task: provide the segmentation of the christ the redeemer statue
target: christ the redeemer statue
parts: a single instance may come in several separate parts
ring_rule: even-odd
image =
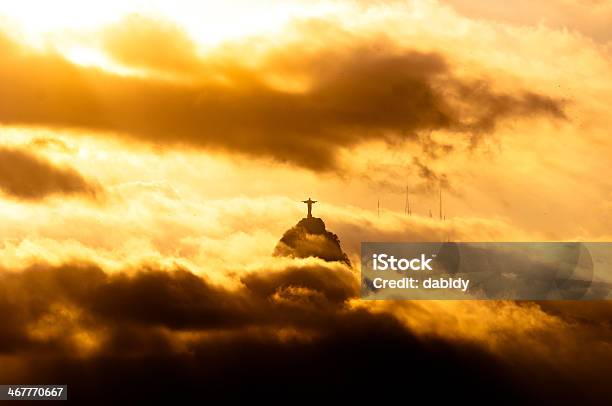
[[[302,202],[307,204],[308,208],[308,216],[306,217],[311,218],[312,216],[312,205],[318,201],[314,201],[309,198],[308,200],[302,201]]]

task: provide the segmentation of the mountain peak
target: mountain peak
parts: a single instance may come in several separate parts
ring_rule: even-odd
[[[342,250],[339,239],[337,235],[327,230],[324,221],[320,218],[310,216],[302,219],[293,227],[286,231],[274,250],[274,255],[279,256],[285,256],[297,258],[317,257],[327,261],[336,261],[344,263],[349,266],[352,266],[347,256]]]

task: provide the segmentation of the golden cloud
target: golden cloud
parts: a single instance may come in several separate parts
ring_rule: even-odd
[[[442,54],[416,51],[396,46],[392,41],[381,39],[356,40],[340,30],[337,38],[322,49],[302,53],[288,52],[301,46],[293,42],[288,49],[273,49],[266,54],[260,66],[250,67],[234,55],[232,59],[221,58],[220,68],[207,69],[187,82],[150,77],[122,77],[95,69],[79,67],[54,54],[29,53],[4,38],[0,82],[6,102],[0,106],[0,122],[12,125],[21,124],[79,128],[109,132],[159,145],[181,145],[237,153],[257,158],[268,158],[316,170],[329,170],[337,168],[337,151],[370,140],[390,141],[415,138],[422,131],[443,130],[473,139],[493,130],[500,120],[536,116],[557,119],[564,119],[564,101],[523,88],[510,93],[495,90],[495,85],[483,79],[476,82],[458,79]],[[143,34],[131,34],[134,23],[128,20],[127,32],[113,30],[113,44],[120,43],[123,34],[128,47],[136,52],[144,47],[133,43],[145,38],[148,44],[160,36],[167,36],[170,49],[183,37],[173,31],[150,29],[152,23],[148,21]],[[281,90],[266,79],[273,73],[290,83],[293,76],[307,77],[308,87],[302,91]],[[112,46],[112,52],[139,65],[148,64],[154,69],[166,69],[163,62],[148,59],[142,55],[131,55],[135,61]],[[213,67],[217,60],[204,60]],[[310,30],[302,35],[314,35]]]

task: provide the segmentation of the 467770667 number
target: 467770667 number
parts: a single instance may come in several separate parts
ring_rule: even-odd
[[[0,385],[0,400],[24,400],[47,399],[63,400],[67,399],[67,385]]]

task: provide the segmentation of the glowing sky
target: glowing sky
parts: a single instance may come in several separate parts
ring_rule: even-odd
[[[130,272],[145,266],[183,268],[234,289],[244,275],[292,266],[292,261],[270,257],[276,242],[305,213],[300,201],[310,196],[320,202],[313,209],[340,238],[354,264],[362,240],[569,240],[610,241],[612,237],[611,117],[612,95],[612,3],[604,1],[549,0],[510,9],[501,2],[477,1],[344,1],[106,1],[0,2],[0,268],[6,273],[42,263],[52,268],[67,263],[93,262],[106,272]],[[435,303],[426,308],[416,304],[391,310],[414,330],[451,337],[456,331],[488,347],[514,345],[494,333],[530,319],[534,330],[564,335],[573,351],[577,337],[569,324],[534,305]],[[102,346],[98,331],[86,331],[75,321],[74,343],[87,354]],[[55,337],[39,318],[27,330],[39,341]],[[413,216],[404,215],[405,189],[409,188]],[[438,190],[442,189],[445,221],[438,219]],[[453,318],[454,328],[445,328],[431,319]],[[57,313],[70,325],[76,309]],[[479,317],[482,324],[473,329],[465,327]],[[532,330],[516,332],[528,342]],[[428,315],[411,313],[415,306]]]

